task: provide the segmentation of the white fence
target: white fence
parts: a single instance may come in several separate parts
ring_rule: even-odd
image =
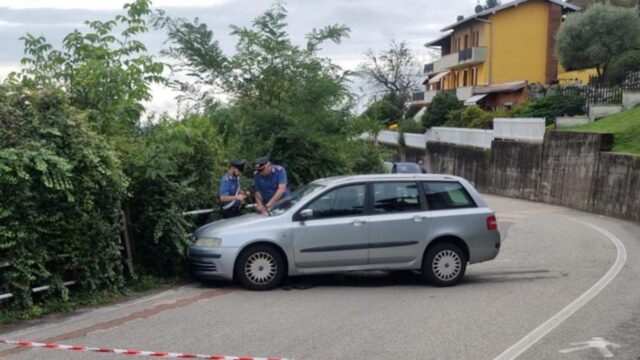
[[[428,138],[427,134],[417,134],[408,133],[404,134],[404,139],[406,146],[413,148],[422,149],[426,149],[426,145],[428,140]]]
[[[532,141],[540,141],[544,138],[545,130],[545,119],[539,118],[495,118],[493,124],[494,138],[499,139],[527,140]]]
[[[394,131],[382,131],[378,134],[377,139],[379,143],[381,143],[391,145],[396,145],[396,147],[399,143],[399,133]]]
[[[541,118],[496,118],[494,121],[494,129],[490,130],[463,128],[443,127],[434,127],[430,129],[424,134],[414,134],[408,133],[404,134],[404,142],[407,147],[418,149],[425,149],[428,141],[451,143],[453,144],[477,147],[490,150],[493,139],[501,139],[535,141],[542,141],[545,133],[545,120]],[[399,146],[399,133],[394,131],[388,131],[386,130],[379,133],[377,139],[379,143],[395,146]],[[361,135],[361,138],[371,138],[367,135]]]
[[[491,149],[491,143],[493,139],[493,131],[491,130],[460,128],[438,127],[432,127],[427,133],[428,141],[432,141],[441,142],[478,147],[487,149]]]

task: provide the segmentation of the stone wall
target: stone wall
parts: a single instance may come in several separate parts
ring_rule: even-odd
[[[613,134],[562,132],[547,132],[543,143],[534,143],[498,140],[493,141],[491,150],[485,150],[441,143],[429,142],[427,146],[427,158],[432,172],[452,174],[468,179],[482,192],[554,204],[591,212],[640,221],[640,156],[610,153],[613,142]]]
[[[486,181],[489,185],[486,189],[491,192],[503,194],[506,196],[536,201],[542,162],[542,146],[537,143],[522,142],[499,140],[492,141],[491,160],[492,158],[489,177],[492,181]]]

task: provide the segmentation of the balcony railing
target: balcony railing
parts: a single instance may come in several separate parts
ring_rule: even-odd
[[[444,56],[440,59],[423,67],[426,75],[437,73],[458,67],[463,66],[481,63],[486,60],[486,47],[474,47],[472,48],[464,49],[459,52],[448,54]]]
[[[474,87],[472,86],[467,86],[463,87],[460,87],[456,88],[456,95],[460,101],[464,101],[472,97],[474,92]]]
[[[425,99],[425,92],[413,92],[411,97],[411,101],[413,102],[424,101]]]
[[[473,48],[470,48],[462,50],[458,53],[458,62],[464,62],[472,59],[473,55]]]

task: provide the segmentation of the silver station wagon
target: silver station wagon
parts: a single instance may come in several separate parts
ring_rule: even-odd
[[[426,282],[439,286],[456,285],[463,277],[468,263],[476,263],[494,259],[499,252],[501,241],[494,212],[487,205],[474,188],[464,179],[447,175],[389,174],[334,177],[317,180],[303,187],[291,196],[277,203],[268,215],[250,214],[235,218],[217,221],[201,227],[192,234],[193,244],[187,251],[196,276],[210,279],[237,280],[246,288],[254,290],[267,290],[276,287],[286,275],[291,276],[373,270],[420,270]]]

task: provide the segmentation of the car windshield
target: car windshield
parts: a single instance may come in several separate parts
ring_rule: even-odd
[[[270,211],[270,215],[273,216],[281,215],[307,196],[319,189],[323,188],[326,186],[315,183],[311,183],[302,187],[285,198],[284,198],[279,201],[272,207]]]

